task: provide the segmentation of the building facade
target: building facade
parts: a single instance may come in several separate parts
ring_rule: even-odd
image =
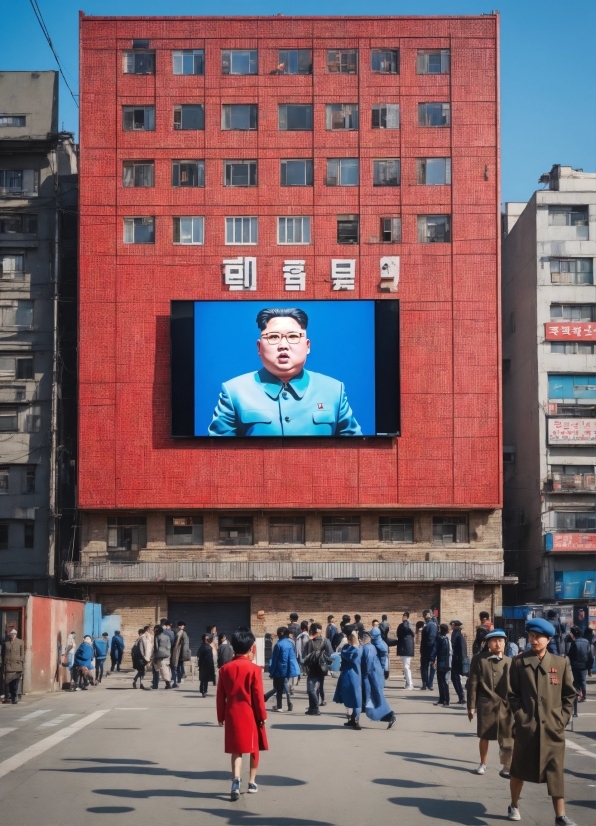
[[[77,159],[72,135],[58,131],[58,73],[50,72],[0,72],[0,431],[0,590],[53,594],[61,544],[68,546],[74,511],[74,470],[70,464],[76,447],[75,384],[76,374],[75,342]],[[60,526],[63,505],[65,509],[62,533]]]
[[[546,187],[536,192],[527,204],[507,204],[504,216],[503,265],[503,315],[505,483],[504,543],[512,564],[520,570],[517,600],[575,603],[584,606],[596,602],[596,357],[596,289],[594,285],[594,260],[596,256],[596,174],[557,165],[539,179]]]
[[[307,618],[358,612],[368,621],[383,611],[394,614],[436,605],[445,619],[458,615],[470,631],[476,611],[499,606],[502,584],[499,281],[498,15],[464,18],[131,18],[81,17],[81,200],[79,345],[80,419],[79,505],[82,515],[81,556],[64,573],[121,619],[126,635],[159,616],[185,617],[199,632],[208,623],[227,629],[246,621],[259,633],[272,632],[293,610]],[[171,437],[169,324],[171,300],[288,300],[392,299],[400,301],[401,429],[397,439],[176,439]]]

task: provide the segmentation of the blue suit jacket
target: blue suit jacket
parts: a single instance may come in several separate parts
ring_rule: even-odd
[[[298,375],[286,383],[263,368],[255,373],[249,373],[233,378],[223,384],[208,432],[209,436],[362,436],[361,429],[350,408],[343,383],[330,377],[303,369]]]

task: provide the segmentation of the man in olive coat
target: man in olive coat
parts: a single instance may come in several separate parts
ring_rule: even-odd
[[[24,648],[23,641],[17,638],[17,633],[16,629],[12,628],[9,633],[9,638],[2,644],[1,661],[4,671],[4,676],[6,703],[11,702],[14,704],[18,704],[18,687],[22,675],[24,664]]]
[[[509,777],[509,768],[511,763],[513,742],[512,735],[512,716],[509,706],[508,696],[509,690],[509,674],[511,659],[504,655],[506,640],[506,633],[500,629],[486,634],[487,648],[474,656],[471,662],[467,687],[467,701],[468,717],[471,722],[477,712],[477,735],[479,739],[480,763],[476,774],[484,774],[486,770],[489,740],[498,740],[502,768],[499,774],[503,777]]]
[[[576,826],[565,814],[564,787],[565,728],[572,713],[575,696],[570,665],[567,658],[552,654],[547,651],[548,640],[555,634],[555,628],[544,619],[532,619],[525,624],[531,649],[514,657],[511,664],[509,700],[514,719],[513,731],[514,739],[513,755],[510,772],[511,804],[507,812],[509,820],[521,820],[518,803],[524,781],[539,783],[545,782],[554,807],[556,826]]]

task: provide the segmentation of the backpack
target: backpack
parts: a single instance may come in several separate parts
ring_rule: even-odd
[[[137,640],[133,645],[131,649],[131,656],[134,669],[135,668],[138,670],[145,667],[146,663],[145,659],[141,656],[140,647],[140,640]]]
[[[518,645],[514,642],[508,641],[505,651],[506,656],[511,658],[515,656],[519,653],[519,649]]]
[[[315,647],[313,642],[313,646],[314,650],[309,653],[304,660],[304,665],[307,671],[316,675],[327,676],[331,664],[331,660],[325,649],[324,641],[322,639],[319,645]]]

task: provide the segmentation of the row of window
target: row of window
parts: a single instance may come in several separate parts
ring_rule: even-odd
[[[258,127],[258,104],[222,104],[220,126],[223,131],[255,131]],[[313,131],[313,103],[278,104],[278,131]],[[325,122],[327,131],[355,131],[359,129],[359,105],[355,103],[333,103],[325,105]],[[156,125],[155,105],[122,106],[122,127],[124,131],[155,131]],[[203,104],[193,103],[173,106],[173,130],[200,131],[205,129],[205,108]],[[418,106],[418,125],[422,127],[449,127],[451,123],[451,103],[433,102],[420,102]],[[400,105],[392,103],[378,103],[371,107],[371,129],[400,129]]]
[[[0,380],[5,379],[16,379],[25,380],[34,379],[34,356],[26,356],[8,355],[2,354],[0,357]]]
[[[26,494],[35,493],[36,469],[36,465],[20,465],[4,465],[0,466],[0,495],[17,494]]]
[[[596,320],[596,304],[572,304],[552,303],[550,306],[550,316],[551,320],[582,321],[586,321],[590,322]]]
[[[554,400],[581,400],[596,399],[596,374],[548,374],[548,398]],[[561,416],[561,410],[557,411]]]
[[[277,64],[266,73],[276,75],[309,75],[313,73],[312,49],[278,49]],[[222,49],[221,54],[221,75],[258,75],[258,49]],[[150,40],[134,40],[132,50],[123,51],[123,73],[128,74],[156,74],[156,53],[150,49]],[[205,49],[172,50],[172,74],[177,75],[205,75]],[[448,74],[450,70],[450,50],[446,49],[417,50],[416,70],[419,75],[436,74]],[[326,49],[326,72],[332,74],[358,74],[358,49]],[[370,53],[370,72],[395,75],[400,73],[400,49],[372,49]]]
[[[593,258],[566,258],[568,259],[550,258],[550,267],[551,283],[555,284],[572,285],[589,285],[593,284]]]
[[[311,244],[311,216],[287,216],[277,218],[277,243],[281,245],[288,244]],[[224,218],[225,226],[225,245],[256,245],[258,241],[258,218],[254,216],[235,216]],[[451,217],[447,215],[425,215],[417,217],[417,239],[419,243],[447,243],[451,241]],[[205,243],[205,218],[201,216],[173,217],[173,243],[184,245],[201,245]],[[143,217],[127,217],[123,219],[124,232],[122,241],[126,244],[155,244],[155,228],[156,218],[152,216]],[[336,217],[336,238],[338,244],[359,244],[359,217],[355,215],[344,215]],[[397,217],[382,217],[380,221],[379,242],[400,243],[402,238],[401,229],[401,219]]]
[[[41,407],[38,405],[33,405],[26,407],[20,407],[12,405],[0,404],[0,432],[15,432],[36,433],[40,431],[41,425]],[[22,388],[23,398],[24,400],[25,388]]]
[[[34,301],[27,299],[12,299],[10,300],[0,299],[0,329],[19,329],[24,330],[33,328],[34,310]]]
[[[35,525],[34,521],[28,521],[13,520],[7,521],[0,521],[0,550],[7,550],[13,548],[33,549],[35,537]]]
[[[330,186],[358,186],[360,182],[360,162],[358,158],[331,158],[326,160],[325,185]],[[258,183],[258,160],[233,159],[223,161],[223,185],[227,187],[256,187]],[[417,180],[418,185],[451,185],[451,158],[416,158]],[[205,187],[205,160],[173,160],[171,168],[171,184],[175,187]],[[314,163],[312,159],[288,159],[280,161],[280,186],[312,186],[314,182]],[[123,187],[153,187],[155,179],[155,162],[151,160],[123,161]],[[372,186],[399,186],[401,181],[401,161],[397,157],[372,160]]]
[[[566,531],[584,531],[591,532],[596,531],[596,511],[554,511],[556,529]]]
[[[146,517],[108,517],[108,549],[138,551],[146,546]],[[361,524],[359,515],[331,515],[322,517],[321,543],[326,544],[359,544],[361,540]],[[166,523],[166,545],[203,545],[203,516],[167,516]],[[305,516],[270,516],[268,523],[268,542],[275,545],[303,545],[305,541]],[[221,516],[219,520],[219,544],[233,546],[254,544],[253,521],[252,516]],[[466,515],[433,517],[432,540],[435,544],[448,545],[468,542],[468,524]],[[414,543],[414,517],[380,516],[378,523],[378,538],[379,542]]]
[[[583,342],[550,342],[550,351],[554,354],[563,354],[567,355],[572,354],[590,355],[596,353],[596,347],[593,343]]]

